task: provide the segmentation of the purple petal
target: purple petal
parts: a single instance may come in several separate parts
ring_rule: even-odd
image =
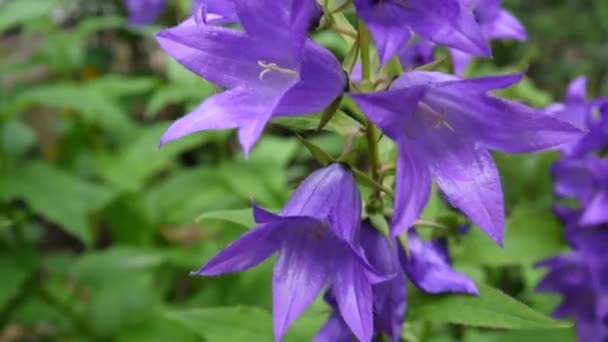
[[[484,89],[493,89],[507,87],[518,79],[519,75],[514,75],[459,81],[450,81],[439,83],[432,91],[428,91],[424,101],[439,112],[445,112],[445,119],[454,126],[461,125],[455,130],[465,130],[475,137],[488,148],[509,153],[522,153],[540,151],[555,148],[573,142],[580,137],[583,132],[568,123],[560,121],[540,111],[515,102],[499,99],[480,93]]]
[[[579,77],[570,83],[567,90],[566,95],[566,101],[568,104],[585,102],[587,94],[587,81],[586,77]]]
[[[314,339],[313,342],[352,342],[352,333],[339,314],[335,312],[333,312],[328,319],[328,320],[322,328],[319,333]]]
[[[582,216],[580,220],[581,225],[587,226],[604,224],[608,222],[608,192],[604,191],[594,196],[590,203],[586,207]]]
[[[165,6],[165,0],[125,0],[125,4],[129,13],[129,24],[136,26],[145,25],[151,24],[155,22],[162,13]]]
[[[382,93],[364,94],[350,94],[351,97],[364,113],[369,120],[379,127],[387,136],[396,141],[400,139],[404,132],[406,124],[416,109],[417,102],[421,99],[424,94],[424,87],[412,87],[407,89],[397,89]]]
[[[346,85],[346,77],[340,64],[336,58],[327,50],[308,40],[305,44],[302,53],[302,60],[300,70],[300,80],[284,95],[276,109],[277,115],[284,116],[288,116],[308,114],[319,112],[323,110],[342,93]]]
[[[436,43],[440,44],[475,55],[485,57],[491,57],[491,52],[478,24],[476,22],[469,9],[464,6],[461,1],[447,0],[411,0],[407,2],[408,11],[406,11],[405,20],[417,34]]]
[[[255,202],[252,202],[252,206],[254,219],[256,223],[261,224],[278,220],[282,219],[280,218],[282,217],[269,211],[263,208],[258,206]]]
[[[310,216],[322,220],[328,220],[335,234],[350,242],[356,241],[361,219],[361,197],[355,181],[351,173],[342,164],[331,164],[325,168],[315,171],[304,180],[294,193],[282,211],[282,215]]]
[[[242,32],[226,28],[210,26],[178,26],[158,33],[156,37],[159,44],[167,53],[192,72],[211,82],[226,88],[232,88],[246,85],[264,93],[273,88],[295,83],[299,77],[275,72],[266,73],[262,78],[263,68],[260,63],[275,63],[278,67],[298,72],[297,52],[290,44],[277,49],[277,42],[271,40],[253,39]]]
[[[431,189],[431,180],[428,166],[423,159],[418,156],[416,151],[412,149],[405,143],[401,143],[399,149],[399,155],[397,163],[396,186],[396,194],[394,210],[391,226],[391,234],[395,236],[404,232],[414,225],[428,201]]]
[[[456,272],[451,267],[446,261],[445,255],[442,255],[442,251],[431,244],[423,242],[414,231],[410,231],[408,237],[409,257],[401,250],[401,262],[408,277],[418,288],[427,293],[433,294],[450,293],[462,293],[474,295],[478,295],[479,293],[473,281],[466,276]]]
[[[309,224],[315,220],[304,220],[302,225],[296,226],[292,223],[287,236],[281,248],[273,277],[273,315],[275,338],[279,341],[290,326],[315,299],[326,285],[334,268],[333,261],[337,252],[336,247],[337,240],[328,229],[318,222],[313,225]]]
[[[419,155],[424,158],[439,186],[444,192],[452,205],[462,211],[497,243],[501,244],[504,230],[504,213],[503,194],[497,169],[488,151],[470,138],[465,132],[461,132],[455,122],[448,117],[448,122],[457,128],[444,127],[439,121],[439,126],[423,121],[426,119],[437,121],[426,112],[416,113],[417,120],[411,122],[412,138],[402,143],[412,145],[412,147],[421,149]]]
[[[452,62],[455,75],[463,75],[468,67],[470,63],[473,59],[473,55],[454,49],[449,49],[452,57]]]
[[[262,97],[260,93],[250,92],[238,88],[210,97],[192,112],[174,122],[164,134],[161,140],[161,146],[169,142],[197,132],[213,130],[220,130],[232,128],[239,128],[239,139],[246,153],[250,150],[259,137],[265,125],[270,119],[273,110],[278,100],[272,96]]]
[[[303,42],[309,29],[313,27],[314,22],[320,17],[320,10],[318,5],[315,0],[284,0],[280,1],[270,0],[233,0],[238,14],[239,19],[245,29],[249,34],[260,37],[273,37]]]
[[[346,323],[357,338],[363,342],[371,342],[373,331],[372,300],[372,289],[364,270],[356,258],[342,255],[335,271],[332,288],[336,298],[340,313]]]
[[[507,39],[519,41],[525,41],[528,39],[526,31],[522,24],[512,15],[508,11],[500,10],[497,16],[490,24],[485,27],[484,33],[488,39]]]
[[[280,231],[287,228],[285,222],[274,222],[268,224],[259,226],[248,232],[224,249],[217,255],[213,258],[198,271],[193,273],[194,275],[209,276],[215,276],[223,274],[241,272],[257,265],[273,255],[280,247],[282,240]]]

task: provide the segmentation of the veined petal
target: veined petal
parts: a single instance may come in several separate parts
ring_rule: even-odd
[[[354,334],[361,342],[371,342],[373,331],[372,298],[372,287],[367,278],[364,270],[357,258],[346,255],[342,255],[336,264],[336,268],[332,285],[341,316]]]
[[[393,236],[403,233],[415,223],[428,201],[431,189],[431,180],[429,170],[425,160],[417,155],[417,152],[402,140],[399,147],[399,155],[397,164],[396,185],[396,194],[394,211],[391,226],[391,232]]]
[[[403,17],[403,7],[396,1],[385,1],[381,3],[373,0],[354,0],[357,11],[357,15],[364,20],[373,38],[382,65],[389,61],[408,40],[410,36],[410,30],[406,22]]]
[[[433,294],[448,293],[462,293],[478,295],[479,293],[473,281],[466,276],[454,271],[451,266],[446,260],[446,256],[431,243],[424,243],[418,236],[415,231],[410,231],[408,235],[409,258],[402,250],[400,252],[401,262],[408,277],[417,287],[427,293]]]
[[[302,52],[302,60],[300,70],[300,80],[284,95],[276,109],[276,114],[282,116],[289,116],[310,114],[322,111],[332,103],[344,90],[347,80],[342,68],[335,56],[330,52],[307,39]]]
[[[456,124],[461,121],[467,131],[481,143],[490,149],[511,153],[525,153],[553,149],[572,142],[579,138],[583,132],[568,123],[556,119],[540,111],[515,102],[504,100],[481,94],[472,94],[465,89],[469,87],[475,88],[470,81],[464,81],[461,87],[457,87],[455,82],[448,87],[441,87],[428,92],[425,101],[431,106],[445,113],[447,121]],[[508,83],[510,77],[499,77],[486,81],[481,81],[480,88],[492,81]]]
[[[246,233],[223,250],[206,264],[198,271],[191,274],[195,275],[208,276],[215,276],[223,274],[241,272],[257,265],[271,256],[280,249],[282,241],[282,234],[281,230],[288,228],[285,222],[278,221],[259,226]]]
[[[326,285],[334,268],[337,251],[336,250],[338,240],[329,229],[317,221],[309,220],[313,225],[307,224],[296,227],[291,227],[281,248],[273,277],[273,315],[275,338],[279,341],[290,326],[316,298]]]
[[[193,25],[182,25],[158,33],[156,37],[159,44],[167,53],[192,72],[211,82],[226,88],[232,88],[246,85],[257,90],[275,87],[287,83],[293,83],[298,79],[297,74],[299,66],[294,48],[287,46],[277,49],[276,43],[269,39],[255,39],[242,32],[221,27]],[[274,72],[261,73],[265,70],[264,66],[273,64],[284,70],[291,70],[296,74],[285,74]]]
[[[283,0],[279,1],[271,0],[233,0],[241,23],[247,32],[252,35],[262,37],[274,37],[287,39],[291,38],[303,42],[306,36],[307,31],[312,28],[315,21],[319,19],[321,13],[318,5],[315,0]]]
[[[463,5],[461,1],[447,0],[407,0],[405,7],[407,7],[404,18],[407,22],[417,34],[439,44],[483,57],[491,57],[491,51],[482,33],[471,12]]]
[[[488,151],[477,143],[464,137],[462,132],[454,131],[444,127],[433,128],[423,123],[418,123],[411,128],[418,132],[416,144],[422,149],[421,155],[425,158],[438,185],[444,192],[452,205],[462,211],[497,243],[502,244],[504,228],[504,211],[503,194],[497,169]]]
[[[487,92],[494,90],[509,88],[515,85],[521,81],[524,75],[523,73],[517,73],[519,74],[504,75],[466,79],[459,79],[452,81],[445,81],[436,85],[443,90],[458,92],[485,94]]]
[[[379,127],[388,136],[397,142],[404,133],[407,122],[415,111],[419,100],[424,96],[425,91],[424,87],[418,87],[414,86],[406,89],[396,89],[381,93],[365,94],[350,94],[350,96],[364,113],[366,117]]]
[[[209,98],[200,105],[192,112],[174,122],[164,134],[161,140],[161,146],[169,142],[197,132],[212,130],[220,130],[232,128],[240,128],[239,137],[246,154],[257,140],[264,126],[269,120],[280,97],[269,93],[264,99],[263,94],[244,90],[240,88],[235,88]]]
[[[325,324],[321,329],[318,335],[314,338],[313,342],[352,342],[352,334],[340,315],[336,312],[333,312],[330,316]]]
[[[357,186],[351,173],[342,164],[332,164],[314,172],[305,179],[296,190],[282,211],[282,215],[297,216],[308,216],[328,221],[336,235],[349,242],[356,242],[361,215],[361,198]]]

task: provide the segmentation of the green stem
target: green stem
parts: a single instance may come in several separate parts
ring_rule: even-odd
[[[364,23],[360,19],[358,23],[359,35],[360,57],[361,57],[362,73],[363,80],[362,89],[364,91],[370,91],[367,86],[370,84],[371,76],[370,41],[370,35]],[[380,175],[379,171],[381,166],[380,162],[376,131],[374,125],[369,120],[365,120],[365,128],[366,138],[368,145],[372,178],[376,181],[380,183]]]
[[[362,77],[364,81],[370,81],[371,77],[371,72],[370,49],[370,35],[364,23],[359,19],[358,25],[360,50],[362,67]]]

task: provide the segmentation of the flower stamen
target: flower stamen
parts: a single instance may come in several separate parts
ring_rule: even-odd
[[[268,63],[264,61],[258,61],[258,65],[263,68],[263,69],[259,75],[259,79],[262,80],[268,73],[275,72],[292,77],[297,77],[300,75],[297,71],[290,69],[280,67],[275,63]]]
[[[419,108],[424,112],[431,115],[433,117],[438,121],[433,125],[434,130],[435,129],[439,129],[442,125],[452,132],[455,132],[455,130],[451,124],[446,120],[442,114],[438,113],[429,106],[426,104],[422,102],[419,103]]]

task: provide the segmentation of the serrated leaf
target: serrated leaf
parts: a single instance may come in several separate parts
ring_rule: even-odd
[[[357,169],[352,168],[351,170],[356,180],[359,184],[363,186],[368,187],[377,191],[380,191],[385,193],[391,197],[394,197],[392,190],[374,180],[368,175],[361,171]]]
[[[92,238],[87,221],[88,216],[96,212],[102,208],[113,198],[114,194],[111,190],[104,186],[84,181],[42,162],[33,162],[1,176],[0,181],[0,198],[7,201],[18,199],[23,199],[34,212],[57,224],[65,231],[87,244],[92,243]]]
[[[315,144],[305,139],[298,135],[298,139],[302,142],[312,155],[320,164],[325,165],[335,162],[335,158],[334,158]]]
[[[408,321],[428,321],[438,323],[450,323],[477,327],[511,329],[528,329],[565,328],[570,327],[569,323],[556,321],[535,311],[500,291],[484,284],[477,284],[480,292],[478,297],[474,296],[457,294],[435,295],[428,295],[416,290],[410,291],[407,317]]]

